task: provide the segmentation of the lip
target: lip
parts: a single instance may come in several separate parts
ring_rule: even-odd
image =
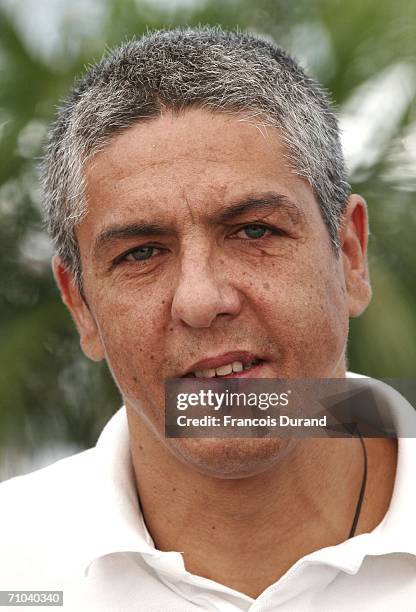
[[[214,369],[233,362],[234,361],[240,361],[243,365],[246,365],[255,359],[264,362],[264,360],[257,354],[245,351],[232,351],[225,353],[198,361],[191,365],[191,367],[182,376],[188,376],[197,370]],[[234,373],[234,375],[242,375],[250,370],[242,371],[243,372]],[[233,373],[223,377],[232,377]],[[254,370],[259,366],[255,366]]]

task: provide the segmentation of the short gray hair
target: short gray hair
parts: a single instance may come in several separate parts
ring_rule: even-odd
[[[338,231],[349,192],[336,117],[326,93],[320,85],[306,74],[284,50],[269,42],[246,33],[224,31],[218,27],[203,27],[154,31],[138,39],[134,39],[114,49],[76,82],[74,88],[59,110],[56,120],[51,127],[41,167],[47,226],[57,253],[66,267],[72,271],[78,286],[82,288],[81,263],[75,228],[87,212],[83,171],[84,164],[117,134],[136,123],[159,117],[165,109],[178,113],[192,107],[204,108],[212,112],[235,114],[278,129],[293,171],[308,181],[315,195],[334,247],[338,249]]]

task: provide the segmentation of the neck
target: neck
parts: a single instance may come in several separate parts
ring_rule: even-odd
[[[318,549],[345,541],[349,535],[363,478],[363,453],[359,439],[302,439],[284,456],[279,464],[257,475],[239,479],[225,479],[208,476],[178,460],[149,430],[133,411],[128,410],[132,454],[137,487],[145,522],[157,548],[163,551],[175,550],[183,552],[186,569],[191,573],[209,578],[255,598],[267,587],[278,580],[298,559]],[[395,469],[395,449],[391,440],[366,439],[369,479],[365,499],[355,535],[374,528],[385,514],[391,495]],[[385,487],[380,487],[380,469],[384,470]]]

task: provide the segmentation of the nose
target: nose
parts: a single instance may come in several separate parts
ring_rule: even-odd
[[[241,309],[241,298],[236,288],[231,285],[222,263],[221,270],[215,262],[215,258],[210,257],[208,253],[200,253],[182,259],[180,276],[173,299],[171,312],[173,321],[180,321],[191,327],[198,328],[210,328],[218,315],[237,315]]]

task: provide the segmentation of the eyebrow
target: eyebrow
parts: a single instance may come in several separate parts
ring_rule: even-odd
[[[208,218],[208,224],[213,225],[228,222],[237,217],[249,212],[259,210],[274,212],[282,211],[287,213],[293,223],[298,224],[304,219],[304,214],[300,207],[286,196],[278,193],[268,193],[260,195],[255,195],[246,197],[242,200],[232,203],[223,210],[216,212]],[[174,232],[172,226],[164,223],[152,223],[143,221],[139,221],[125,225],[115,225],[102,230],[98,235],[94,242],[92,253],[94,258],[98,258],[101,251],[109,247],[113,243],[120,240],[131,238],[172,235]]]
[[[305,217],[300,207],[286,196],[278,193],[267,193],[260,196],[250,196],[243,199],[245,200],[232,203],[219,213],[215,214],[212,220],[216,223],[223,223],[231,220],[236,217],[248,212],[256,210],[268,210],[271,212],[282,211],[287,213],[293,222],[299,222]]]

